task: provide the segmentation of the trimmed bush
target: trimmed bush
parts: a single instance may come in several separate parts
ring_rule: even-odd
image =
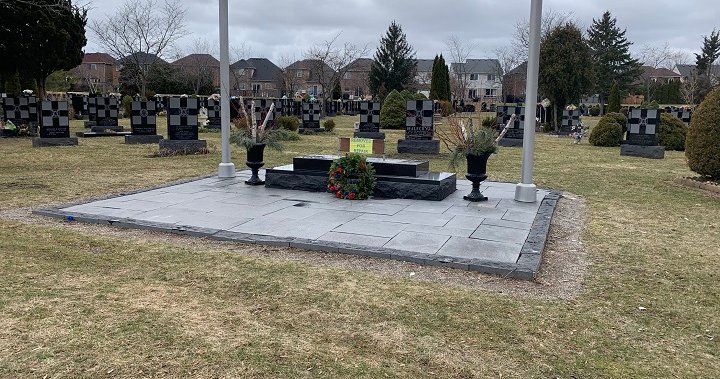
[[[600,115],[600,108],[597,104],[590,107],[589,112],[590,116],[596,117]]]
[[[621,125],[611,117],[604,116],[600,121],[592,130],[589,139],[590,144],[597,146],[613,147],[618,146],[621,144],[623,134]]]
[[[622,131],[623,135],[627,131],[627,127],[628,119],[625,115],[621,113],[613,112],[614,113],[609,113],[604,116],[603,115],[603,119],[607,118],[609,120],[617,123],[622,127]]]
[[[299,129],[300,123],[297,117],[293,116],[282,116],[276,119],[276,127],[284,129],[291,131],[296,131]]]
[[[323,122],[323,126],[326,132],[332,132],[334,129],[336,125],[334,120],[330,119],[328,119]]]
[[[673,115],[668,113],[661,113],[661,121],[658,132],[659,144],[668,150],[683,151],[685,150],[685,143],[687,132],[687,126],[679,119]]]
[[[386,97],[382,106],[380,114],[380,126],[385,129],[404,129],[406,122],[406,102],[402,95],[397,90],[393,90]]]
[[[691,170],[701,175],[709,177],[715,180],[720,180],[720,87],[717,87],[709,93],[693,114],[687,135],[685,147],[685,154],[687,158],[689,167]]]

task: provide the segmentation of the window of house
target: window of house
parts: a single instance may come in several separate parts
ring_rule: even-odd
[[[343,79],[347,79],[345,80],[351,79],[351,74],[350,72],[346,72],[343,77]]]
[[[253,92],[257,92],[261,91],[262,87],[261,84],[255,83],[253,85],[252,83],[252,88]]]
[[[303,76],[302,71],[298,70],[297,72],[296,70],[296,77],[298,78],[302,78]]]
[[[496,89],[485,89],[485,96],[496,96]]]
[[[314,85],[309,88],[309,93],[314,96],[317,96],[318,94],[318,86],[316,85]]]
[[[470,80],[478,80],[480,75],[475,73],[470,75]]]
[[[89,64],[89,69],[91,70],[95,70],[97,69],[97,65],[95,64]]]
[[[490,81],[495,81],[495,75],[493,74],[488,74],[487,76],[487,80]]]

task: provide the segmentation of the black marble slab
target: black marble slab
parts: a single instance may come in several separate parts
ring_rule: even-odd
[[[429,171],[429,162],[420,160],[388,159],[368,157],[367,161],[373,165],[376,175],[397,176],[418,177],[425,174]],[[307,156],[293,157],[293,166],[296,171],[313,171],[320,172],[326,175],[329,171],[333,160],[340,157],[336,155],[311,155]]]

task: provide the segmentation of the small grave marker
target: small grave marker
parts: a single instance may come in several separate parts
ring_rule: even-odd
[[[660,159],[664,158],[664,147],[658,145],[658,138],[657,134],[660,121],[660,111],[656,109],[629,108],[628,128],[626,140],[621,146],[621,155],[630,156],[636,156],[656,159]]]
[[[405,139],[398,140],[398,153],[438,154],[440,150],[440,140],[433,140],[434,132],[434,105],[432,100],[408,100],[406,104],[406,116]]]

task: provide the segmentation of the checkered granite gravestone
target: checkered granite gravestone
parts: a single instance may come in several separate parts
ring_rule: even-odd
[[[320,104],[316,102],[302,102],[302,129],[319,130],[320,128]]]
[[[38,110],[37,99],[33,96],[23,96],[21,97],[8,97],[2,98],[4,113],[4,119],[12,122],[17,125],[21,125],[25,124],[32,125],[37,125],[38,121]]]
[[[74,118],[79,120],[81,119],[88,120],[88,96],[72,96],[71,101],[74,112]]]
[[[40,104],[40,136],[32,141],[33,147],[71,145],[78,145],[78,138],[71,138],[69,127],[70,123],[69,116],[69,105],[67,101],[42,101]]]
[[[221,128],[221,104],[220,100],[206,99],[206,104],[208,123],[208,127],[211,128],[217,129]]]
[[[681,120],[687,126],[689,126],[691,119],[692,115],[692,111],[688,109],[673,107],[667,107],[665,112],[669,113],[674,116]]]
[[[355,138],[385,139],[385,134],[380,132],[380,117],[381,103],[379,102],[364,101],[359,104],[360,109],[359,124],[358,132],[357,130],[354,134]]]
[[[131,128],[132,134],[125,136],[125,144],[147,144],[159,142],[163,137],[157,134],[157,102],[152,100],[148,101],[136,101],[131,102]]]
[[[95,108],[96,122],[98,127],[118,127],[118,100],[114,97],[95,97]]]
[[[503,106],[497,108],[496,112],[497,118],[497,124],[500,129],[503,129],[514,113],[516,116],[514,122],[508,130],[504,137],[497,143],[502,146],[523,146],[525,111],[525,106]]]
[[[327,116],[332,117],[336,116],[338,111],[338,102],[335,100],[329,100],[325,102],[326,112]]]
[[[347,102],[347,115],[349,115],[353,116],[357,114],[360,108],[360,104],[361,102],[356,100],[352,100]]]
[[[261,125],[264,121],[266,116],[269,114],[267,127],[270,128],[274,126],[275,122],[276,111],[274,110],[270,113],[270,106],[276,101],[273,99],[259,99],[255,101],[255,107],[253,111],[254,116],[256,121],[256,125]]]
[[[160,150],[181,154],[193,154],[203,151],[207,146],[206,140],[198,140],[198,117],[200,105],[200,101],[196,98],[180,97],[170,97],[167,101],[167,113],[168,139],[160,140]]]
[[[573,133],[574,128],[578,126],[580,117],[580,109],[574,110],[564,110],[562,116],[561,125],[558,134],[561,135],[568,135]]]
[[[628,127],[626,139],[621,146],[621,155],[635,156],[659,159],[664,158],[664,147],[658,145],[658,128],[660,121],[660,110],[654,109],[630,108],[628,120]]]
[[[440,147],[439,140],[434,140],[434,106],[432,100],[408,100],[406,103],[406,116],[405,139],[398,140],[398,153],[404,153],[437,154]]]

